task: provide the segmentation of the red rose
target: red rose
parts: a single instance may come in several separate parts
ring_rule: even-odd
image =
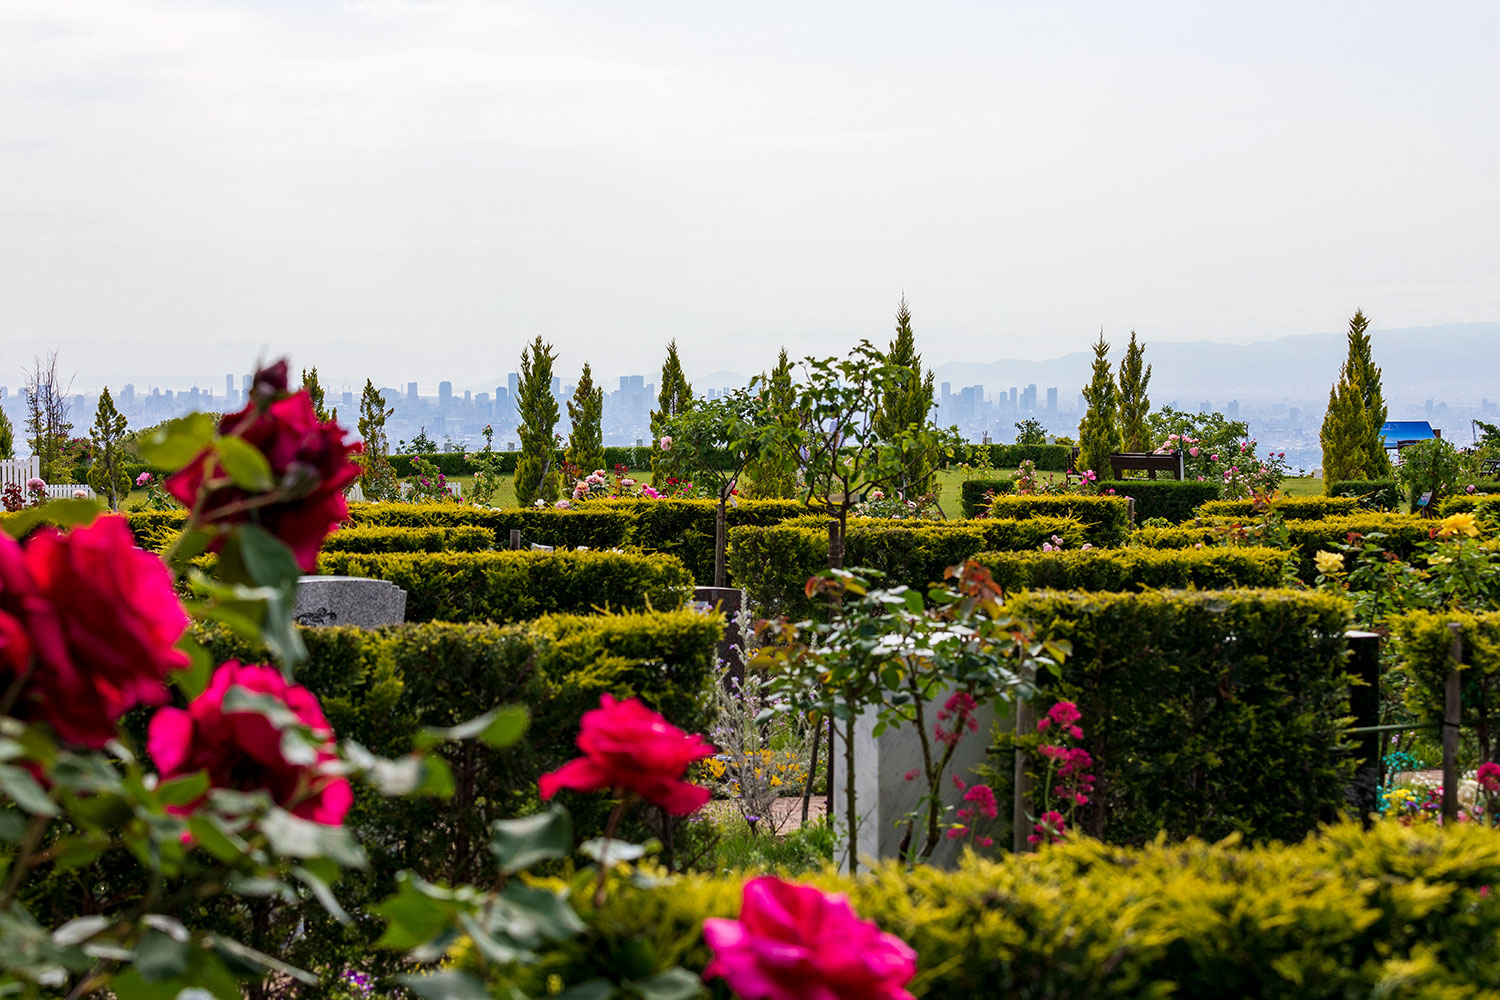
[[[217,669],[208,688],[185,709],[163,708],[150,719],[147,747],[165,780],[206,770],[211,787],[248,791],[265,790],[278,805],[301,818],[329,825],[340,825],[354,798],[348,781],[328,772],[326,765],[338,758],[333,749],[332,734],[315,696],[304,687],[288,683],[274,667],[228,661]],[[265,715],[255,711],[223,711],[224,698],[232,687],[268,696],[285,705],[318,741],[314,761],[290,760],[283,751],[283,732]],[[179,813],[191,813],[194,803],[172,809]]]
[[[698,809],[710,799],[709,790],[680,780],[690,763],[713,754],[714,748],[700,737],[683,732],[635,698],[619,701],[607,693],[601,696],[601,708],[584,713],[577,745],[584,755],[539,778],[541,798],[550,799],[561,787],[585,792],[620,788],[634,793],[676,815],[685,815]]]
[[[234,485],[216,487],[202,506],[201,520],[208,525],[255,521],[290,547],[304,571],[313,572],[322,539],[348,515],[343,490],[360,475],[360,466],[350,459],[362,450],[361,443],[344,444],[345,430],[332,421],[319,423],[306,390],[271,402],[262,409],[253,401],[237,413],[224,415],[219,428],[222,435],[238,434],[264,454],[270,465],[275,489],[285,491],[285,497],[257,507],[244,505],[256,495]],[[224,476],[212,452],[207,451],[165,480],[166,490],[191,508],[206,476],[216,480]]]
[[[916,974],[916,952],[898,937],[881,931],[875,923],[858,918],[845,897],[825,893],[815,887],[788,883],[774,877],[759,877],[744,884],[740,919],[709,918],[704,921],[704,937],[715,956],[704,971],[705,978],[722,977],[737,996],[765,1000],[912,1000],[904,985]]]
[[[170,575],[158,558],[137,548],[122,516],[108,516],[64,534],[50,528],[38,529],[23,546],[0,533],[0,669],[7,687],[19,673],[30,671],[10,714],[47,722],[63,741],[96,749],[115,737],[118,718],[136,705],[164,704],[168,696],[163,682],[169,672],[189,666],[189,657],[176,647],[188,621],[173,589]]]

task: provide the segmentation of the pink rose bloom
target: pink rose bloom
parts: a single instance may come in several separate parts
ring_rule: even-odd
[[[135,479],[135,485],[138,487],[145,487],[152,479],[152,474],[148,471],[142,473]]]
[[[298,817],[326,825],[340,825],[354,798],[349,782],[329,772],[328,765],[336,761],[332,733],[316,697],[304,687],[288,683],[277,668],[228,661],[217,669],[208,688],[184,710],[170,707],[159,710],[150,720],[147,746],[164,780],[206,771],[211,787],[268,792],[274,802]],[[319,742],[311,749],[314,759],[289,758],[283,746],[283,732],[264,714],[254,711],[224,711],[223,703],[232,687],[267,696],[289,709]],[[173,812],[186,815],[195,809],[197,802],[168,808]]]
[[[1081,713],[1074,702],[1067,701],[1060,701],[1053,705],[1047,713],[1052,720],[1062,725],[1067,725],[1075,723],[1081,719]]]
[[[1199,456],[1200,450],[1197,446],[1194,446],[1189,449],[1190,456],[1195,457]]]
[[[79,489],[73,491],[72,496],[76,499],[82,499],[87,498],[88,494],[86,490]]]
[[[660,438],[659,447],[664,451],[670,451],[672,446],[673,440],[671,436],[664,435]]]
[[[690,763],[714,754],[714,748],[699,736],[686,734],[634,697],[620,702],[608,693],[601,695],[601,707],[583,714],[577,745],[584,755],[539,778],[540,797],[550,800],[562,787],[584,792],[618,789],[635,793],[675,815],[686,815],[704,806],[712,795],[709,790],[681,780]]]
[[[45,489],[47,485],[45,481],[39,478],[32,477],[26,481],[26,486],[28,490]]]
[[[1218,454],[1211,454],[1209,458],[1210,462],[1218,462]]]
[[[704,921],[704,938],[715,956],[704,971],[705,979],[722,977],[734,993],[750,1000],[912,1000],[912,994],[904,988],[916,972],[916,952],[905,942],[856,915],[845,897],[763,876],[745,883],[740,919],[710,918]]]
[[[1500,765],[1493,762],[1487,762],[1480,765],[1476,774],[1476,781],[1482,789],[1488,792],[1500,792]]]

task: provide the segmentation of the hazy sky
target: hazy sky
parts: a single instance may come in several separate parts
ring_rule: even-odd
[[[98,376],[244,371],[258,354],[283,352],[336,378],[483,387],[513,368],[523,343],[538,333],[557,345],[565,381],[587,360],[603,375],[658,368],[666,339],[676,336],[689,372],[761,370],[783,343],[795,354],[841,352],[861,335],[884,340],[904,289],[927,361],[1054,357],[1106,335],[1245,341],[1340,328],[1358,306],[1381,328],[1500,318],[1500,3],[958,3],[676,2],[4,0],[0,4],[0,384],[33,352],[56,346],[82,383]]]

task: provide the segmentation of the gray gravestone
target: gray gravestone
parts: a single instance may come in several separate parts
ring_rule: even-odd
[[[352,625],[366,628],[405,623],[406,591],[387,581],[367,578],[340,576],[304,576],[299,578],[294,610],[294,619],[299,625],[320,626]]]

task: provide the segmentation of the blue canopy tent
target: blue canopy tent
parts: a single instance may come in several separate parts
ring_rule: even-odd
[[[1387,421],[1382,428],[1383,447],[1387,449],[1399,449],[1407,445],[1440,437],[1440,431],[1435,431],[1428,421]]]

